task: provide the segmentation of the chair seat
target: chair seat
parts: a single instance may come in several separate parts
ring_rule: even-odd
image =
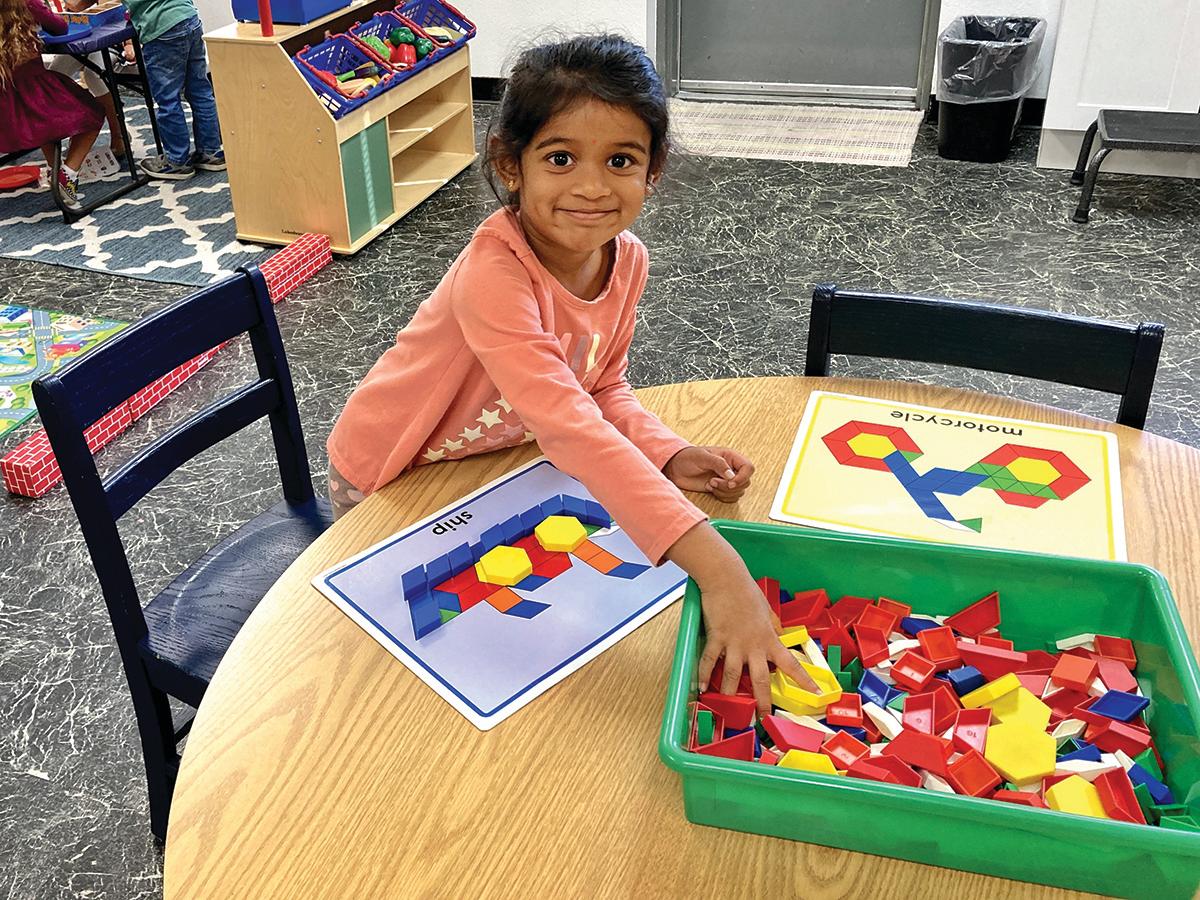
[[[1102,110],[1098,116],[1098,131],[1103,145],[1115,149],[1126,149],[1174,152],[1200,152],[1200,113],[1189,113],[1129,110]]]
[[[176,578],[143,609],[149,633],[139,645],[152,681],[165,691],[197,707],[219,663],[237,633],[264,594],[305,548],[333,523],[332,511],[327,500],[317,499],[293,507],[284,500],[254,518],[204,554]]]

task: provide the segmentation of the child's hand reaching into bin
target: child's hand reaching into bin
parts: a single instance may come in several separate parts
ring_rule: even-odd
[[[706,635],[706,646],[699,663],[700,685],[706,686],[719,659],[724,659],[722,684],[715,686],[721,693],[735,693],[743,668],[748,669],[760,717],[771,713],[770,668],[775,666],[804,689],[819,692],[819,687],[778,639],[778,625],[765,599],[738,555],[706,522],[693,528],[671,547],[667,556],[690,573],[700,588]]]

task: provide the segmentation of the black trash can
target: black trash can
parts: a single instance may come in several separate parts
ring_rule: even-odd
[[[1008,156],[1025,96],[1038,74],[1038,62],[1046,28],[1045,20],[1031,17],[966,16],[955,18],[939,37],[936,95],[938,100],[938,153],[942,158],[981,162],[1000,162]]]

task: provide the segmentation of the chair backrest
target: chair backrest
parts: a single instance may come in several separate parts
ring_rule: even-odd
[[[313,490],[290,373],[265,280],[256,267],[251,267],[152,314],[61,369],[34,382],[32,394],[76,512],[112,619],[120,650],[126,662],[148,630],[116,522],[146,494],[185,462],[260,418],[268,416],[286,501],[297,505],[313,499]],[[259,378],[201,410],[154,441],[102,481],[84,435],[87,428],[148,384],[200,354],[240,334],[249,332]]]
[[[1144,427],[1164,334],[1163,324],[1143,323],[1135,326],[1030,309],[928,297],[843,290],[832,284],[818,285],[813,293],[805,375],[828,376],[831,353],[942,364],[1036,378],[1122,396],[1117,423],[1138,428]]]

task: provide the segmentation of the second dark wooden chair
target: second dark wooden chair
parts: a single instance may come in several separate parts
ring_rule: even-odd
[[[33,383],[33,395],[80,523],[102,591],[131,693],[142,745],[149,791],[151,831],[165,841],[171,796],[180,761],[178,746],[190,727],[191,717],[177,726],[173,721],[168,696],[197,708],[222,656],[258,601],[296,557],[333,522],[328,502],[314,494],[289,368],[265,282],[257,269],[252,267],[149,316],[60,370]],[[262,417],[268,417],[285,499],[244,525],[193,563],[143,608],[116,522],[152,489],[187,461]],[[204,351],[248,331],[259,376],[170,430],[103,480],[100,476],[83,434],[90,425],[146,385]]]
[[[1144,428],[1165,329],[1155,322],[1130,325],[1037,310],[939,298],[845,290],[825,283],[816,287],[812,301],[805,375],[828,376],[831,353],[949,365],[1034,378],[1118,395],[1122,398],[1116,422],[1132,427]]]

